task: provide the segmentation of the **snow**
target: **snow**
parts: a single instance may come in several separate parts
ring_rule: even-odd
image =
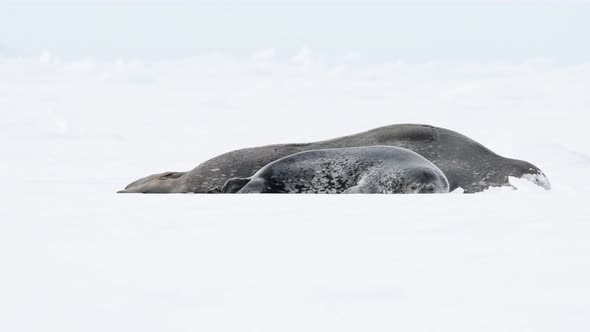
[[[0,212],[0,330],[7,331],[586,331],[590,329],[589,199],[590,142],[588,138],[590,65],[557,66],[548,61],[488,64],[396,63],[365,65],[346,63],[328,65],[311,60],[312,49],[305,48],[291,61],[279,62],[270,48],[245,59],[219,55],[151,62],[135,59],[63,61],[49,50],[34,58],[0,58],[0,179],[2,184]],[[273,143],[311,141],[351,134],[390,123],[429,123],[462,132],[504,156],[528,160],[544,170],[554,187],[548,192],[524,179],[511,179],[512,187],[492,188],[480,194],[410,195],[118,195],[114,192],[139,177],[158,172],[189,169],[208,158],[235,148]]]

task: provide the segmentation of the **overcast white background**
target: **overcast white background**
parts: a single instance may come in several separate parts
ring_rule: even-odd
[[[0,1],[0,331],[20,332],[141,331],[168,332],[311,331],[590,332],[590,198],[590,110],[589,6],[581,2],[507,2],[401,3],[336,1],[304,2],[194,2]],[[416,195],[122,195],[114,193],[141,176],[169,170],[184,171],[209,158],[236,148],[283,142],[304,142],[342,136],[389,124],[407,122],[432,124],[461,132],[502,155],[531,161],[546,173],[554,188],[548,192],[523,179],[511,179],[515,187],[493,188],[480,194]]]
[[[111,59],[119,57],[138,57],[145,60],[219,53],[230,55],[249,55],[261,49],[274,48],[277,56],[287,58],[303,47],[313,48],[317,59],[331,63],[344,61],[361,63],[402,61],[411,62],[439,61],[460,63],[521,62],[533,58],[542,58],[565,64],[585,62],[590,56],[590,44],[587,39],[590,28],[590,4],[586,1],[359,1],[352,0],[286,1],[163,1],[159,0],[145,1],[23,1],[1,0],[0,5],[0,55],[32,55],[46,49],[65,58],[96,57]]]

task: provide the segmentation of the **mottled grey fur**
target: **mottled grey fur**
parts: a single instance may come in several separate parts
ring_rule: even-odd
[[[130,184],[122,192],[149,193],[199,193],[218,192],[228,179],[236,177],[247,178],[269,163],[286,156],[303,151],[322,149],[384,145],[402,147],[416,152],[432,162],[443,171],[449,182],[451,191],[459,187],[463,188],[466,193],[480,192],[491,186],[509,186],[508,177],[524,177],[547,189],[551,188],[549,182],[541,170],[526,161],[511,159],[500,156],[468,137],[450,130],[426,125],[410,124],[399,124],[379,128],[356,134],[319,142],[299,144],[279,144],[235,150],[218,156],[204,162],[188,172],[170,172],[145,177]],[[174,174],[170,176],[164,174]]]
[[[402,148],[386,146],[361,147],[313,150],[298,153],[282,158],[267,165],[250,178],[235,178],[228,180],[222,192],[253,193],[296,193],[319,194],[364,193],[398,194],[417,193],[445,193],[449,191],[449,185],[444,173],[428,160],[414,152]]]

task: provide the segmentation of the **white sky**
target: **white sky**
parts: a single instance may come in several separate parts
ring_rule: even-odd
[[[302,1],[134,1],[60,1],[0,0],[0,56],[38,55],[44,48],[66,59],[92,56],[101,58],[134,57],[149,59],[171,58],[217,53],[232,55],[250,55],[262,49],[274,48],[278,57],[291,57],[306,45],[313,50],[315,58],[321,61],[386,62],[398,61],[415,62],[435,61],[448,62],[519,62],[534,58],[548,58],[557,63],[581,63],[590,61],[590,1],[470,1],[409,2],[336,0]]]

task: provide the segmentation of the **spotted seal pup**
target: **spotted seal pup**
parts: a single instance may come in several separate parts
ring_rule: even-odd
[[[457,132],[428,125],[412,124],[398,124],[378,128],[356,134],[318,142],[297,144],[279,144],[235,150],[218,156],[204,162],[187,172],[166,172],[148,176],[133,182],[120,192],[127,193],[199,193],[218,192],[228,179],[236,177],[245,178],[250,177],[267,164],[286,156],[303,151],[322,149],[383,145],[401,147],[414,151],[430,161],[443,171],[449,182],[451,191],[460,187],[467,193],[481,192],[491,186],[510,186],[508,176],[527,179],[547,189],[551,188],[549,181],[541,170],[529,162],[502,157],[479,143]]]
[[[442,171],[428,160],[414,152],[403,148],[384,146],[344,148],[314,150],[297,153],[277,160],[265,166],[249,178],[233,178],[228,180],[221,191],[228,193],[294,193],[317,194],[367,193],[397,194],[420,193],[445,193],[449,191],[448,181]]]

